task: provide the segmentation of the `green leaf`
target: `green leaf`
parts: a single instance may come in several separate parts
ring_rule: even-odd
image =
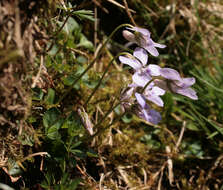
[[[56,108],[52,108],[45,112],[45,113],[43,117],[43,124],[45,128],[45,132],[48,138],[53,139],[51,140],[60,139],[60,137],[61,137],[58,131],[60,129],[64,122],[64,119],[61,118],[60,113]]]
[[[81,9],[83,10],[74,11],[73,14],[74,15],[81,19],[87,19],[92,21],[96,21],[95,20],[93,16],[94,15],[93,11],[89,10],[87,10]]]
[[[74,154],[76,156],[80,158],[82,158],[86,157],[85,151],[84,153],[82,150],[76,149],[71,149],[70,152]]]
[[[62,127],[62,124],[63,120],[59,120],[56,124],[50,127],[46,132],[47,137],[53,140],[58,139],[62,138],[61,137],[60,133],[58,131],[60,127],[61,125]]]
[[[62,30],[68,35],[70,35],[72,32],[80,27],[78,23],[76,22],[74,18],[70,17],[69,17],[67,21]],[[59,28],[60,27],[64,24],[64,22],[58,21]]]
[[[62,82],[63,80],[64,85],[71,86],[75,80],[77,78],[72,75],[69,75],[65,77],[62,77]]]
[[[69,186],[70,190],[75,190],[78,186],[81,181],[81,179],[79,178],[75,178],[77,179],[72,180],[71,184]]]
[[[13,177],[16,177],[21,175],[22,173],[22,171],[18,164],[14,161],[10,160],[13,162],[12,165],[10,165],[8,172],[9,175]]]
[[[62,127],[63,128],[67,128],[68,130],[68,134],[71,136],[77,136],[83,133],[84,131],[84,129],[82,125],[81,119],[77,113],[76,112],[72,112],[66,119]]]
[[[51,126],[55,124],[58,120],[59,115],[60,117],[60,111],[59,113],[58,109],[54,108],[50,108],[52,109],[47,110],[44,115],[43,118],[43,124],[46,129],[47,129]]]
[[[163,97],[164,101],[165,113],[166,118],[168,118],[169,117],[173,110],[174,103],[173,102],[173,97],[171,93],[165,93],[165,95]]]
[[[32,91],[33,94],[32,99],[37,101],[41,101],[43,98],[44,94],[42,90],[42,89],[35,87],[37,88],[33,88]]]
[[[193,131],[200,131],[199,127],[193,122],[188,122],[186,126],[187,128]]]
[[[133,119],[132,115],[130,114],[126,114],[121,118],[124,123],[131,123],[131,122]]]
[[[90,149],[87,151],[87,156],[92,157],[93,157],[97,158],[98,156],[98,155],[94,150]]]
[[[86,57],[82,56],[78,56],[76,60],[76,62],[80,64],[84,64],[88,62],[86,61],[88,61]]]
[[[45,98],[44,102],[48,105],[52,105],[54,103],[55,95],[55,91],[51,88],[49,88],[48,91],[47,96]]]
[[[21,145],[26,145],[33,146],[34,142],[34,140],[32,135],[28,134],[24,131],[23,131],[21,135],[18,136],[18,140],[23,144]]]
[[[53,46],[50,50],[49,52],[48,50],[48,55],[55,56],[59,49],[57,45],[53,45]],[[50,47],[52,42],[50,43],[49,43],[47,48],[49,48]],[[46,64],[49,65],[49,64],[50,63]],[[48,59],[47,61],[49,61]]]
[[[81,34],[80,37],[80,41],[78,45],[77,43],[77,47],[83,47],[90,50],[93,50],[93,46],[94,47],[92,42],[87,39],[84,34]]]

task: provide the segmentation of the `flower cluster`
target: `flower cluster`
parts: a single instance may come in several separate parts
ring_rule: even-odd
[[[164,106],[163,100],[160,96],[164,95],[166,91],[183,95],[188,97],[196,101],[198,98],[195,91],[191,87],[195,82],[195,78],[182,78],[179,73],[175,70],[170,68],[161,68],[160,66],[153,64],[147,64],[148,58],[148,53],[154,56],[158,56],[159,54],[157,48],[165,48],[165,45],[159,44],[153,41],[150,36],[150,32],[146,29],[136,27],[126,28],[129,30],[124,30],[123,35],[127,40],[138,45],[131,57],[123,56],[119,56],[119,60],[124,64],[128,65],[134,69],[134,73],[132,77],[133,83],[129,85],[129,90],[125,92],[124,99],[130,99],[133,93],[136,99],[137,105],[137,110],[136,114],[141,118],[151,123],[156,124],[160,123],[161,117],[160,113],[153,109],[151,109],[147,102],[153,103],[160,107]]]

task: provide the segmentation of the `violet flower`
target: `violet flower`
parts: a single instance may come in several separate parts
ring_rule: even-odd
[[[151,87],[153,88],[148,89],[146,88],[143,94],[147,100],[148,100],[154,103],[158,106],[163,107],[164,104],[162,99],[159,97],[165,94],[165,90],[162,89],[156,86]]]
[[[140,69],[146,65],[147,64],[148,56],[145,50],[141,48],[136,48],[133,53],[134,58],[130,58],[123,56],[119,56],[119,60],[124,64],[128,65],[134,69],[136,71]]]
[[[150,32],[146,29],[141,28],[137,27],[135,27],[129,28],[128,26],[127,30],[124,30],[123,33],[124,38],[133,43],[135,43],[139,46],[143,48],[147,51],[152,55],[154,56],[158,56],[159,54],[159,53],[156,48],[164,48],[167,46],[154,42],[150,37]],[[130,30],[134,32],[134,33],[127,31]]]
[[[139,106],[138,110],[139,109],[136,114],[141,118],[153,124],[157,124],[161,121],[161,117],[160,113],[152,109],[150,109],[150,108],[141,94],[137,93],[135,93],[135,96],[137,101],[139,105]]]
[[[140,48],[136,48],[133,54],[136,59],[132,58],[128,58],[120,55],[119,59],[121,62],[130,66],[136,71],[132,76],[133,84],[130,85],[130,87],[140,87],[144,88],[152,79],[151,75],[152,76],[156,76],[160,75],[160,67],[155,65],[150,65],[146,68],[145,66],[147,62],[148,58],[147,54],[144,49]],[[163,102],[161,98],[159,96],[163,95],[165,92],[164,90],[158,87],[154,86],[154,82],[152,82],[146,87],[145,92],[145,98],[150,101],[161,107],[163,106]]]
[[[148,68],[151,76],[160,76],[167,80],[162,80],[158,79],[154,80],[155,85],[156,85],[164,90],[166,90],[179,94],[186,96],[194,100],[197,100],[198,98],[195,91],[191,88],[189,87],[191,86],[195,83],[195,79],[194,77],[186,78],[181,78],[179,73],[175,70],[170,68],[160,68],[159,66],[149,65]]]
[[[136,48],[133,54],[134,57],[133,58],[129,58],[124,56],[119,56],[119,60],[124,64],[128,65],[133,68],[136,72],[132,75],[133,83],[137,86],[143,87],[152,79],[148,72],[146,71],[145,67],[147,63],[148,57],[148,56],[145,50],[141,48]]]

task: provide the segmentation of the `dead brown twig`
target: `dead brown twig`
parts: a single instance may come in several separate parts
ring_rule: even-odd
[[[125,0],[123,0],[123,1],[125,5],[125,9],[127,13],[127,14],[131,21],[134,26],[136,26],[136,24],[133,18],[129,8],[128,5],[127,1]]]

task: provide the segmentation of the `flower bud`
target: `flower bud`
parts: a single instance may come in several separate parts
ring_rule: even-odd
[[[124,38],[129,41],[132,42],[136,43],[135,42],[135,35],[131,32],[127,30],[124,30],[122,33]]]
[[[78,108],[78,113],[81,118],[82,123],[85,128],[89,133],[91,135],[93,135],[94,134],[93,129],[93,125],[88,115],[85,111],[83,107],[79,107],[81,108]]]

